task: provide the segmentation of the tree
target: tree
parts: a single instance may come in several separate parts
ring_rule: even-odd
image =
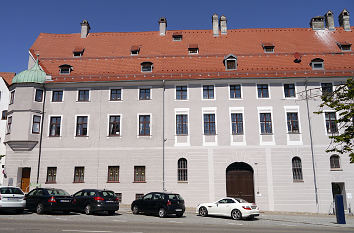
[[[334,134],[329,137],[332,141],[328,148],[327,148],[326,152],[336,152],[342,154],[349,153],[351,163],[354,163],[354,78],[349,78],[344,84],[337,86],[333,92],[324,92],[321,97],[322,103],[320,106],[320,110],[314,113],[320,114],[324,112],[324,107],[329,108],[333,110],[337,113],[338,119],[335,120],[338,126],[338,133]]]

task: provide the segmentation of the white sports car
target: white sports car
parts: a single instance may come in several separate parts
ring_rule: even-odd
[[[259,209],[255,203],[250,203],[240,198],[235,198],[227,197],[219,200],[215,202],[209,203],[205,203],[199,204],[196,208],[196,213],[203,217],[209,215],[227,216],[233,219],[238,219],[247,218],[252,219],[256,216],[259,216]]]

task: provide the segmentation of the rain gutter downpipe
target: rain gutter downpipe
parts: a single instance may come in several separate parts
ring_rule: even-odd
[[[162,178],[162,187],[163,191],[166,191],[165,182],[165,141],[166,143],[165,134],[165,80],[162,80],[163,87],[162,94],[162,173],[163,171]]]
[[[37,187],[39,183],[40,165],[41,160],[42,146],[43,132],[44,118],[44,114],[46,99],[46,89],[44,85],[43,86],[43,102],[41,118],[40,138],[39,141],[39,150],[38,159],[37,176],[36,183]]]

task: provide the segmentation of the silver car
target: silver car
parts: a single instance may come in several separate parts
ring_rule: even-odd
[[[25,196],[21,189],[16,187],[0,186],[0,210],[15,210],[17,214],[18,213],[23,213],[24,209],[26,205],[26,200],[24,200],[24,196]]]

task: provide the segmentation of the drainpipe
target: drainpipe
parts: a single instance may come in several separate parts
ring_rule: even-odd
[[[44,84],[43,86],[43,90],[44,94],[43,99],[43,105],[42,109],[41,124],[40,134],[39,149],[38,159],[37,176],[36,183],[38,186],[39,181],[40,165],[41,160],[42,144],[43,133],[44,117],[44,113],[46,97],[46,90]]]
[[[308,83],[307,77],[305,81],[305,86],[306,100],[307,114],[309,129],[310,142],[312,159],[312,164],[314,181],[314,185],[316,202],[317,212],[319,212],[318,191],[317,188],[317,183],[315,166],[314,151],[313,147],[313,143],[312,132],[310,115],[308,99],[308,90],[307,81]]]
[[[162,185],[163,191],[166,191],[165,182],[165,141],[166,143],[165,134],[165,80],[162,80],[163,85],[162,102],[162,168],[163,172],[162,177]]]

